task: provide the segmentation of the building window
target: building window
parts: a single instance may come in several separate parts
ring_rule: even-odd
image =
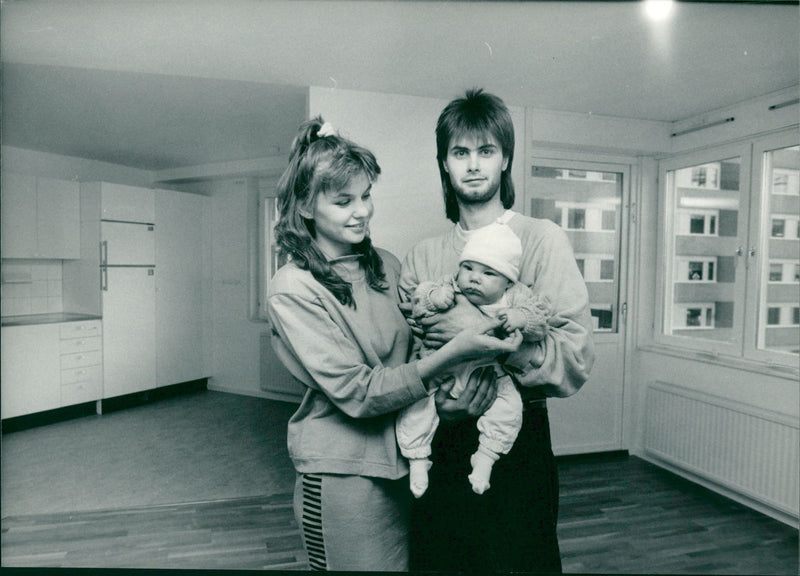
[[[602,229],[608,231],[612,231],[616,230],[617,212],[609,210],[602,210]]]
[[[675,282],[716,282],[716,277],[715,273],[716,267],[716,258],[710,257],[696,257],[692,258],[676,258],[675,269]]]
[[[718,211],[678,210],[678,220],[676,234],[681,235],[692,235],[717,236],[717,227]]]
[[[780,313],[781,309],[778,307],[769,307],[767,313],[767,325],[780,325]]]
[[[701,304],[679,305],[675,307],[677,313],[674,317],[675,321],[673,328],[679,330],[714,329],[714,319],[715,305],[710,303],[705,304]]]
[[[785,236],[786,226],[786,219],[772,219],[772,227],[771,236],[774,238],[782,238]]]
[[[779,263],[775,264],[770,264],[769,269],[769,282],[782,282],[783,276],[783,265]]]
[[[590,304],[590,312],[592,317],[594,329],[596,331],[603,331],[607,332],[613,330],[613,314],[610,305],[604,305]]]
[[[581,230],[585,229],[586,225],[586,212],[584,209],[574,208],[568,210],[567,228],[571,230]]]
[[[614,272],[615,264],[614,260],[607,259],[600,261],[600,280],[607,281],[614,281]]]
[[[772,175],[772,194],[796,196],[800,195],[800,170],[788,168],[774,167]]]

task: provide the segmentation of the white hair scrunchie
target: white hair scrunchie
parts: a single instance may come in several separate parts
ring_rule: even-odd
[[[317,132],[317,137],[321,138],[329,136],[335,136],[337,135],[336,131],[330,123],[324,122]]]

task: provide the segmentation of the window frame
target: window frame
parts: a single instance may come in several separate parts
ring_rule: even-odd
[[[657,159],[657,204],[656,262],[669,263],[654,270],[656,304],[654,308],[652,330],[647,339],[654,348],[725,365],[736,365],[759,372],[770,371],[798,375],[798,355],[774,350],[759,349],[759,334],[758,315],[762,309],[766,315],[765,293],[769,283],[769,255],[768,248],[773,224],[768,209],[769,191],[765,166],[765,152],[798,145],[797,126],[744,140]],[[736,254],[736,269],[744,271],[744,278],[734,291],[735,313],[734,329],[737,333],[732,341],[724,342],[664,333],[665,322],[673,323],[674,312],[669,318],[665,311],[665,303],[674,303],[673,295],[675,270],[674,241],[675,212],[672,185],[667,173],[684,167],[704,165],[735,157],[740,158],[739,213],[737,220],[741,253]],[[788,304],[785,310],[781,310],[781,322],[793,313],[793,308]],[[796,327],[790,320],[789,324],[781,323],[780,327]],[[795,225],[790,219],[786,226]]]
[[[739,231],[735,257],[737,272],[745,268],[743,257],[747,240],[747,227],[751,193],[751,177],[750,168],[751,146],[748,142],[711,147],[661,159],[658,168],[658,236],[656,261],[667,264],[656,269],[656,301],[653,330],[653,339],[656,344],[709,354],[742,357],[744,313],[741,303],[745,302],[746,277],[734,284],[733,293],[735,305],[733,321],[733,338],[728,340],[705,339],[681,334],[665,333],[667,325],[672,333],[675,329],[675,318],[685,315],[685,309],[680,315],[674,301],[676,264],[681,257],[674,256],[676,237],[685,235],[676,233],[679,218],[685,213],[711,213],[715,210],[694,208],[674,210],[674,180],[676,171],[690,167],[705,167],[727,159],[738,158],[740,162],[739,187],[739,203],[737,219],[737,230],[745,232],[744,237]],[[709,222],[706,218],[706,233],[688,235],[695,238],[718,237],[719,229],[719,218],[717,217],[713,235],[708,233]],[[670,310],[666,310],[666,303],[670,303]],[[715,190],[709,186],[699,188]],[[717,174],[717,184],[721,180]],[[718,275],[718,265],[714,273]]]
[[[779,284],[769,280],[770,265],[781,258],[769,258],[769,242],[798,242],[792,238],[776,239],[771,237],[772,219],[769,208],[769,197],[768,166],[765,165],[768,152],[800,144],[796,128],[754,138],[752,142],[753,173],[752,178],[754,188],[758,186],[759,194],[752,203],[750,224],[751,236],[749,244],[751,252],[755,250],[748,263],[753,271],[748,277],[748,294],[753,294],[757,305],[751,306],[747,317],[744,356],[769,365],[790,366],[798,372],[798,360],[800,356],[784,352],[759,348],[760,331],[768,326],[765,318],[763,327],[759,325],[759,313],[767,314],[767,293],[771,284]],[[784,286],[797,286],[790,268],[784,265],[782,273],[784,277],[780,284]],[[782,322],[785,313],[784,308],[791,308],[790,303],[780,307],[781,324],[770,327],[791,329],[794,325]],[[787,271],[790,275],[789,280],[785,278]],[[786,196],[797,196],[791,193]]]

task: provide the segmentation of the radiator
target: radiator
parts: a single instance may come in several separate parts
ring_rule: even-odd
[[[644,448],[646,453],[674,466],[797,519],[800,507],[800,428],[796,420],[788,416],[760,409],[664,383],[653,383],[648,388],[646,402]]]

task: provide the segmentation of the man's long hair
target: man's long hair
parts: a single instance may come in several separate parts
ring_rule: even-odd
[[[445,167],[448,150],[453,139],[468,134],[482,135],[491,134],[499,141],[504,157],[508,159],[507,165],[501,176],[500,195],[504,208],[508,209],[513,206],[515,198],[514,186],[511,175],[514,151],[515,138],[513,122],[507,107],[499,97],[478,89],[473,89],[466,92],[465,97],[454,100],[447,105],[439,117],[436,129],[437,158],[444,196],[447,218],[455,223],[459,222],[459,208],[455,191]]]

